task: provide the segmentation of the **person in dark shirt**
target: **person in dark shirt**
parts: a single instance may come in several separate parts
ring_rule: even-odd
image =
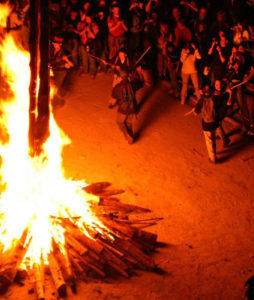
[[[52,46],[50,54],[51,78],[52,77],[54,83],[58,90],[56,96],[61,99],[62,99],[65,93],[64,86],[64,82],[67,76],[68,72],[69,69],[73,67],[73,63],[71,62],[67,53],[63,48],[63,38],[60,34],[56,34],[53,39],[52,42]]]
[[[215,81],[218,80],[222,80],[226,69],[227,63],[231,54],[231,48],[229,44],[228,45],[228,40],[225,35],[221,35],[218,42],[216,38],[213,39],[212,44],[208,52],[209,58],[211,61],[211,84],[214,85]]]
[[[75,68],[79,67],[78,66],[78,48],[80,37],[79,38],[79,33],[77,27],[80,20],[79,15],[79,11],[74,9],[71,9],[67,18],[66,26],[64,28],[64,35],[65,47],[72,55],[71,54],[71,59],[73,63]]]
[[[129,60],[127,56],[127,52],[124,48],[119,50],[115,63],[115,81],[112,92],[112,100],[115,102],[111,102],[109,108],[113,107],[116,105],[118,106],[117,117],[117,123],[120,129],[123,133],[125,137],[129,144],[134,144],[134,138],[133,127],[132,122],[134,114],[136,114],[137,108],[135,95],[135,91],[129,78],[130,72],[130,67]]]
[[[218,134],[222,140],[225,138],[225,134],[220,124],[221,120],[224,110],[224,105],[229,106],[232,104],[231,99],[231,91],[229,90],[226,91],[228,95],[222,94],[220,92],[221,86],[219,82],[216,82],[215,91],[212,93],[209,85],[204,86],[202,93],[202,97],[201,97],[193,111],[195,115],[201,112],[202,114],[202,127],[206,143],[208,153],[209,161],[213,163],[217,163],[216,150],[216,135]],[[226,103],[223,101],[227,99]]]
[[[144,10],[144,6],[141,0],[132,0],[129,7],[129,22],[130,26],[128,44],[128,48],[129,56],[132,60],[134,54],[136,50],[140,48],[142,41],[143,24],[145,16]]]
[[[100,41],[100,50],[98,54],[97,52],[98,57],[102,59],[102,61],[99,61],[98,72],[105,72],[107,71],[107,67],[105,63],[103,63],[103,60],[107,60],[108,54],[108,42],[107,44],[108,34],[107,19],[106,14],[104,9],[100,8],[96,15],[96,22],[98,26],[99,31],[97,36],[97,40]]]
[[[174,96],[178,98],[179,96],[180,91],[179,86],[177,79],[179,66],[179,54],[174,45],[172,42],[168,42],[166,47],[167,55],[167,66],[169,73],[170,81],[170,85],[169,94],[174,94]]]

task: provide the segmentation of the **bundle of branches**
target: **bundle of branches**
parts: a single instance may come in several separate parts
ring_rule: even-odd
[[[98,230],[89,227],[85,228],[89,235],[84,234],[71,217],[67,218],[63,218],[51,216],[52,220],[59,223],[64,229],[65,233],[65,250],[52,238],[52,250],[48,257],[48,263],[46,266],[43,261],[35,263],[25,271],[21,271],[20,267],[29,246],[29,241],[27,242],[28,229],[26,229],[20,239],[14,242],[10,250],[2,254],[2,259],[0,263],[0,289],[3,294],[13,282],[17,282],[22,285],[24,280],[28,278],[31,285],[28,292],[35,292],[39,300],[45,299],[45,274],[49,274],[53,280],[55,289],[60,297],[65,297],[67,294],[68,287],[76,294],[76,280],[87,280],[89,276],[104,278],[108,276],[112,276],[119,275],[127,278],[133,274],[136,269],[147,270],[156,272],[160,271],[156,264],[150,255],[156,248],[159,244],[157,242],[157,235],[143,230],[146,227],[156,224],[161,218],[155,218],[145,219],[141,217],[143,213],[147,213],[151,211],[134,205],[122,203],[116,196],[124,192],[123,190],[113,189],[109,188],[111,184],[107,182],[98,182],[85,187],[84,190],[88,193],[99,197],[99,201],[95,203],[91,202],[91,209],[94,214],[109,231],[110,235],[106,236]]]

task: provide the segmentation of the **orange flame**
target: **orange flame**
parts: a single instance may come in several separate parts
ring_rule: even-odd
[[[6,26],[6,22],[7,18],[9,15],[11,11],[11,7],[9,5],[3,4],[0,3],[0,27],[1,27],[5,28]]]
[[[29,117],[29,85],[30,81],[29,58],[29,53],[19,49],[10,35],[6,35],[0,46],[0,59],[2,75],[7,83],[10,91],[7,96],[0,95],[0,109],[1,113],[0,124],[3,131],[0,146],[0,154],[2,159],[1,172],[3,191],[0,197],[0,241],[4,246],[4,251],[11,247],[14,241],[22,236],[25,229],[30,229],[26,241],[31,240],[27,254],[32,263],[37,262],[43,257],[45,262],[50,251],[53,238],[64,247],[64,229],[58,224],[52,220],[51,216],[70,218],[77,217],[76,223],[87,236],[85,226],[92,227],[98,231],[107,233],[106,229],[90,210],[87,195],[81,188],[87,185],[82,181],[66,180],[63,175],[61,152],[64,145],[71,143],[69,139],[57,125],[51,112],[50,119],[50,136],[44,145],[43,153],[38,157],[32,158],[28,155],[29,151],[28,135]],[[89,196],[89,200],[98,201],[97,197]]]

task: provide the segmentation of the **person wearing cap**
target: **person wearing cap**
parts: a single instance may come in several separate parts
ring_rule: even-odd
[[[50,62],[51,68],[53,72],[53,80],[58,90],[57,96],[61,98],[64,96],[63,85],[64,82],[67,75],[68,70],[73,67],[73,64],[68,57],[67,53],[64,50],[62,44],[63,46],[63,37],[60,35],[55,35],[52,41],[52,46],[50,56]]]

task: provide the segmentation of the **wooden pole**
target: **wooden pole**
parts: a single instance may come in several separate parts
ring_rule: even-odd
[[[36,110],[37,102],[37,95],[38,61],[38,49],[39,27],[39,0],[30,1],[29,13],[30,27],[29,45],[30,55],[30,69],[31,75],[29,91],[30,96],[29,115],[29,134],[28,132],[29,137],[30,155],[34,155],[35,144],[36,124],[36,118],[37,108]]]
[[[30,156],[39,155],[42,150],[42,146],[49,136],[49,119],[50,115],[49,104],[50,99],[49,72],[48,64],[49,62],[49,0],[30,0],[30,9],[29,13],[30,19],[30,39],[29,37],[30,45],[30,67],[31,71],[30,92],[29,123],[29,134]],[[38,77],[40,78],[38,87]]]
[[[48,66],[49,62],[49,0],[40,0],[40,42],[39,46],[40,58],[40,68],[39,72],[40,82],[38,97],[38,106],[37,129],[37,147],[36,151],[38,155],[41,151],[41,148],[43,144],[49,136],[49,123],[50,111],[49,107],[50,95],[50,91],[49,70]]]

